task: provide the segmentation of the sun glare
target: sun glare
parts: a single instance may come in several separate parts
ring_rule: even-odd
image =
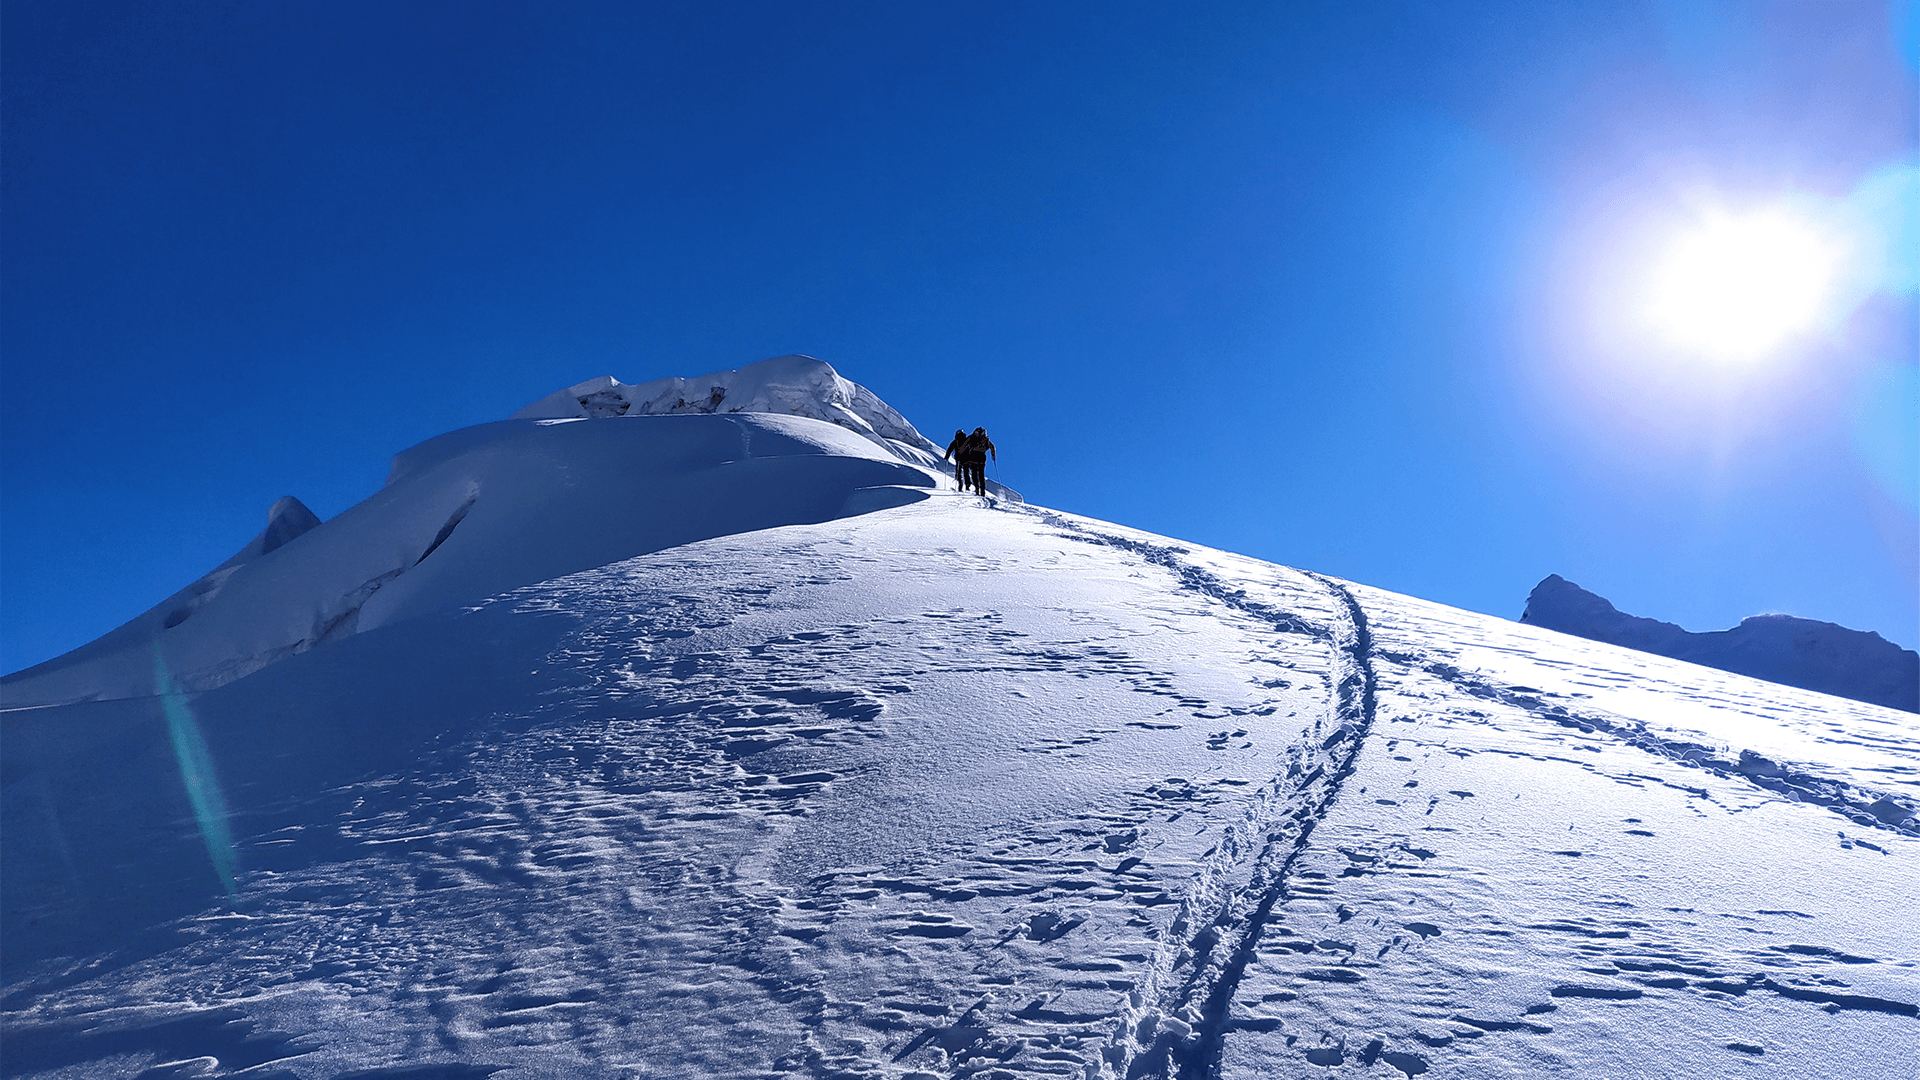
[[[1843,254],[1841,243],[1813,223],[1780,209],[1739,216],[1721,214],[1705,220],[1669,244],[1650,278],[1648,313],[1655,327],[1677,347],[1714,359],[1741,361],[1754,359],[1815,328],[1827,315]]]

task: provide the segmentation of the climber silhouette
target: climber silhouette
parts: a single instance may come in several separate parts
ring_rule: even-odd
[[[963,493],[971,485],[980,495],[985,496],[985,467],[989,454],[997,461],[997,450],[983,427],[977,427],[971,435],[966,436],[959,452],[959,459],[963,471],[962,488]]]
[[[946,450],[943,460],[952,460],[955,467],[955,479],[963,493],[966,489],[966,478],[963,449],[967,436],[963,430],[956,429],[955,435]]]

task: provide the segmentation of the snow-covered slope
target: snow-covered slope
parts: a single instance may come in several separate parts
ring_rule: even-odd
[[[861,513],[923,497],[947,475],[926,440],[875,396],[811,358],[785,357],[695,380],[738,389],[725,414],[652,415],[643,407],[615,421],[563,417],[556,400],[583,411],[567,390],[523,410],[517,418],[450,432],[399,454],[383,490],[322,526],[292,497],[275,503],[266,532],[209,574],[127,624],[80,649],[0,680],[0,706],[17,707],[154,694],[156,650],[184,690],[212,689],[314,645],[446,606],[473,602],[510,588],[709,537]],[[1001,498],[1019,495],[993,484]],[[600,418],[620,415],[595,406]]]
[[[1909,1077],[1920,1030],[1919,718],[1544,631],[1007,500],[965,497],[929,481],[916,502],[709,535],[370,625],[210,690],[79,702],[0,716],[0,1069],[12,1077],[729,1077]],[[797,466],[788,483],[830,494],[851,481]],[[688,455],[636,457],[628,469],[670,475]],[[742,420],[708,416],[594,422],[598,427]]]
[[[1920,654],[1901,648],[1872,632],[1857,631],[1831,623],[1780,615],[1757,615],[1726,631],[1693,633],[1671,623],[1621,613],[1608,601],[1556,575],[1550,575],[1534,588],[1521,619],[1524,623],[1788,685],[1920,713]]]

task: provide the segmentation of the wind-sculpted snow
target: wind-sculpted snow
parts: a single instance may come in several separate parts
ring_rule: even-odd
[[[1920,993],[1911,810],[1919,776],[1912,717],[1587,643],[1068,515],[938,493],[925,501],[856,517],[715,537],[515,589],[461,611],[392,622],[186,699],[229,808],[236,894],[226,900],[152,701],[106,701],[8,715],[4,760],[4,981],[0,1066],[7,1076],[536,1077],[1702,1076],[1897,1077],[1910,1065]]]
[[[801,416],[842,426],[892,451],[932,451],[938,448],[868,388],[841,377],[831,366],[811,356],[791,355],[690,378],[670,377],[639,384],[626,384],[606,375],[554,393],[516,412],[515,419],[594,418],[659,415],[764,413]]]

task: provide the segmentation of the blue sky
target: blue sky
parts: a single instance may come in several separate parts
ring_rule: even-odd
[[[292,493],[327,518],[375,491],[394,451],[601,373],[636,382],[802,351],[828,360],[934,434],[984,423],[1001,446],[1000,477],[1034,501],[1511,618],[1537,580],[1558,572],[1634,611],[1705,631],[1778,610],[1920,642],[1920,422],[1912,204],[1920,201],[1913,6],[1863,2],[1432,3],[1086,4],[97,3],[9,0],[4,48],[4,250],[0,286],[0,667],[12,671],[88,641],[202,574],[257,532],[273,499]],[[1806,331],[1754,363],[1713,364],[1623,331],[1650,253],[1705,206],[1795,206],[1825,219],[1852,213],[1887,243],[1875,271]]]

